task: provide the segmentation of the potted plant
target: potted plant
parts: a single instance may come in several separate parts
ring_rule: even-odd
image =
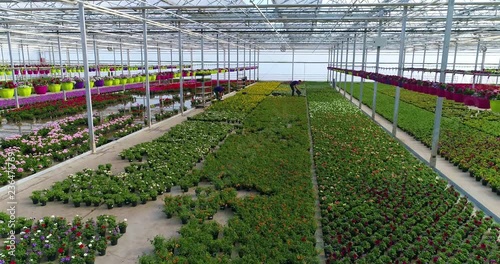
[[[118,207],[122,207],[125,201],[125,199],[122,194],[117,194],[114,199],[117,206]]]
[[[18,91],[18,95],[21,96],[26,97],[31,95],[33,87],[28,84],[29,83],[25,83],[23,84],[18,86],[17,91]]]
[[[92,78],[94,83],[95,87],[100,87],[104,86],[104,79],[101,77],[95,76]],[[91,81],[91,88],[93,87]]]
[[[73,80],[75,83],[74,88],[76,89],[80,89],[84,88],[84,82],[83,78],[76,76],[75,77],[74,75]]]
[[[119,78],[114,78],[113,81],[113,85],[120,85],[121,81],[121,79]]]
[[[47,204],[48,200],[49,199],[45,196],[41,196],[39,199],[41,205],[44,206]]]
[[[33,204],[38,204],[40,200],[41,196],[41,191],[33,191],[31,196],[30,197],[32,200]]]
[[[67,77],[65,77],[61,79],[61,86],[62,90],[66,91],[70,91],[73,90],[75,82],[73,79],[74,78]]]
[[[95,254],[91,252],[87,252],[89,253],[84,253],[83,257],[85,261],[85,264],[91,264],[95,263]]]
[[[108,209],[112,209],[113,208],[115,203],[114,199],[110,199],[112,198],[106,200],[106,204]]]
[[[102,237],[97,241],[96,241],[95,245],[97,253],[101,256],[104,256],[106,253],[107,246],[107,242],[105,238],[103,237]]]
[[[6,82],[2,82],[1,85],[2,89],[0,89],[0,98],[10,98],[14,97],[15,90],[13,90],[17,87],[17,83],[16,83],[12,81],[8,81]]]
[[[130,202],[130,203],[133,207],[137,206],[138,200],[139,202],[139,197],[135,194],[131,194],[129,198]]]
[[[124,221],[119,223],[118,226],[121,234],[122,234],[126,233],[126,229],[128,225],[127,223],[127,219],[124,219]]]
[[[114,85],[114,81],[113,83],[114,78],[111,76],[105,76],[104,79],[104,86],[110,86]]]
[[[39,79],[34,79],[33,82],[34,90],[36,94],[46,94],[46,93],[48,90],[48,80],[45,78],[37,78]]]
[[[72,198],[72,201],[75,207],[80,207],[81,205],[82,200],[82,196],[79,194],[73,194],[71,198]]]
[[[51,78],[49,81],[48,91],[49,90],[51,92],[60,92],[61,88],[61,80],[58,78]]]
[[[123,84],[127,84],[128,80],[128,76],[123,74],[119,76],[121,77],[120,78],[119,81],[120,79],[120,84],[125,85]]]
[[[490,98],[490,105],[491,111],[499,113],[500,111],[500,92],[497,92],[497,94],[494,93]]]
[[[149,199],[150,195],[147,193],[141,193],[140,195],[140,199],[142,204],[146,204]]]
[[[94,196],[92,198],[92,202],[95,207],[100,206],[102,199],[100,197]]]

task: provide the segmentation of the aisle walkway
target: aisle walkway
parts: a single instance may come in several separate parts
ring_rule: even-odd
[[[99,164],[112,163],[114,173],[120,172],[130,163],[121,159],[118,155],[121,151],[140,143],[150,141],[161,136],[174,126],[203,111],[203,109],[192,109],[185,112],[184,116],[178,115],[153,125],[151,129],[144,129],[99,148],[96,154],[86,153],[45,170],[41,172],[16,182],[16,215],[19,216],[40,218],[53,215],[65,217],[71,220],[76,214],[85,217],[95,217],[102,214],[115,215],[121,222],[125,217],[129,225],[126,233],[119,241],[117,246],[109,246],[105,256],[96,258],[96,264],[136,264],[139,256],[145,253],[151,252],[153,248],[150,242],[157,234],[167,237],[179,236],[177,232],[181,226],[180,220],[176,218],[167,220],[163,212],[163,196],[158,197],[157,201],[150,201],[146,204],[135,207],[126,206],[109,210],[103,204],[99,207],[85,207],[76,208],[71,204],[62,204],[62,202],[50,202],[44,207],[33,205],[29,197],[34,190],[49,188],[54,182],[64,180],[68,175],[81,171],[85,168],[96,169]],[[5,211],[10,206],[8,198],[8,185],[0,188],[0,210]],[[172,193],[180,193],[179,186],[172,188]],[[226,98],[235,94],[234,92],[223,96]]]
[[[470,200],[475,203],[477,207],[483,210],[486,214],[494,217],[497,222],[500,222],[500,197],[491,191],[491,188],[483,186],[473,178],[469,176],[469,172],[463,172],[455,166],[447,161],[443,157],[438,156],[436,164],[436,171],[443,177],[447,179],[453,186]],[[431,150],[421,143],[405,132],[398,128],[396,134],[396,138],[405,145],[415,155],[424,161],[428,164],[429,159],[431,155]],[[376,113],[375,121],[383,128],[388,131],[392,131],[392,123]],[[362,111],[371,117],[372,109],[364,104],[362,106]],[[352,102],[357,106],[359,105],[359,101],[353,97]],[[345,96],[350,101],[350,95],[347,91]],[[343,90],[339,94],[344,95]]]

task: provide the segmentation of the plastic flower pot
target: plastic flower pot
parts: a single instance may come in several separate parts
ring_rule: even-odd
[[[140,77],[135,77],[134,79],[136,80],[134,82],[138,83],[141,82],[142,78]]]
[[[10,76],[11,74],[12,76],[12,71],[6,71],[6,75]]]
[[[113,80],[104,80],[104,86],[112,86],[114,84]]]
[[[490,107],[493,112],[500,112],[500,100],[491,100],[490,103]]]
[[[0,98],[10,98],[14,97],[14,94],[15,90],[13,89],[0,89]]]
[[[145,82],[146,80],[146,76],[141,76],[140,79],[141,77],[141,82]]]
[[[74,86],[75,89],[80,89],[84,88],[84,82],[76,82]]]
[[[121,82],[121,80],[119,79],[114,79],[113,82],[114,85],[119,85]]]
[[[39,71],[37,70],[33,70],[33,72],[31,73],[35,74],[39,74]]]
[[[18,94],[19,96],[23,96],[26,97],[31,95],[32,91],[32,87],[19,87],[17,88],[18,90]]]
[[[128,78],[127,80],[127,84],[128,82],[130,84],[135,82],[135,78]]]
[[[475,106],[481,109],[489,109],[490,107],[490,100],[486,98],[482,98],[478,97],[476,98],[475,99]]]
[[[5,75],[5,71],[0,71],[0,76],[3,75]]]
[[[149,76],[150,80],[151,81],[155,81],[156,79],[156,75],[151,75]]]
[[[61,90],[61,84],[49,84],[48,89],[51,92],[60,92]]]
[[[34,89],[36,94],[46,94],[47,90],[48,90],[48,86],[46,85],[38,85],[40,86],[35,86]]]
[[[121,78],[123,79],[118,79],[120,80],[120,84],[127,84],[128,79],[126,78]]]
[[[14,70],[15,75],[18,75],[19,74],[19,70],[17,69]]]
[[[453,93],[453,100],[456,102],[460,102],[460,103],[464,102],[464,95],[462,94]]]
[[[61,86],[62,90],[66,91],[70,91],[73,90],[74,86],[74,83],[70,82],[66,83],[62,83]]]
[[[27,74],[32,75],[33,73],[33,71],[32,70],[28,70],[27,73]]]
[[[95,82],[90,81],[90,88],[93,88],[95,84]]]

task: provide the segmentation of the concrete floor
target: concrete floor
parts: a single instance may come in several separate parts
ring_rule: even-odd
[[[457,167],[447,161],[439,155],[436,162],[436,169],[438,173],[442,174],[451,184],[471,201],[475,203],[476,207],[482,209],[486,214],[491,216],[498,222],[500,222],[500,197],[491,191],[491,188],[483,186],[480,182],[475,181],[475,179],[469,176],[469,172],[463,172]],[[398,128],[396,134],[397,139],[413,151],[416,156],[428,162],[431,156],[431,150],[408,134]],[[392,131],[393,123],[376,113],[375,122],[388,131]],[[372,112],[371,108],[363,104],[361,110],[371,116]],[[344,96],[350,101],[350,93],[344,93],[343,90],[339,93]],[[358,106],[360,102],[353,97],[352,100],[353,104]]]

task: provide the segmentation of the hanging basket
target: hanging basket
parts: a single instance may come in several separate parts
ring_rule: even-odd
[[[32,87],[19,87],[17,88],[18,92],[18,95],[21,96],[26,97],[31,95],[32,91]]]
[[[0,98],[10,98],[14,97],[14,91],[15,93],[14,89],[9,89],[5,88],[7,89],[0,89]]]
[[[49,86],[45,85],[34,86],[35,93],[40,95],[41,94],[46,94],[48,89],[48,87]]]
[[[61,88],[61,84],[49,84],[48,89],[51,92],[60,92]]]
[[[493,112],[500,112],[500,100],[491,100],[490,103],[490,107]]]
[[[73,90],[74,86],[74,83],[70,82],[66,83],[62,83],[61,88],[63,88],[61,89],[65,91],[69,91]]]

